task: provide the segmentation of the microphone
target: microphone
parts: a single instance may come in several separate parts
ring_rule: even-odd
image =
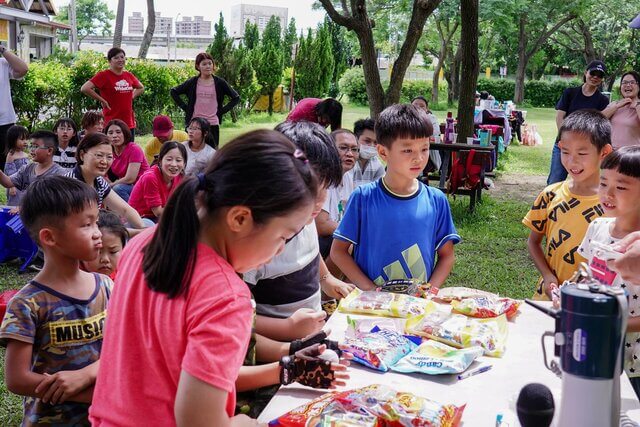
[[[546,427],[550,426],[553,419],[555,407],[553,396],[549,388],[543,384],[535,383],[531,383],[522,388],[517,399],[517,415],[522,427]]]

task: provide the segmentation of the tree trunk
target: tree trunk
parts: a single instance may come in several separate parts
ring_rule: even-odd
[[[362,64],[370,110],[370,117],[377,118],[378,114],[385,108],[384,99],[384,91],[381,82],[377,61],[377,52],[375,48],[371,26],[366,28],[357,33],[361,52]]]
[[[438,87],[439,83],[439,77],[440,71],[443,67],[443,63],[446,59],[447,53],[446,47],[442,43],[438,59],[438,63],[434,70],[434,74],[432,80],[432,91],[431,104],[438,104],[439,95],[439,91]]]
[[[144,59],[147,55],[149,47],[151,43],[155,29],[155,11],[154,0],[147,0],[148,18],[148,24],[144,33],[140,48],[138,55],[138,58]]]
[[[117,11],[115,23],[114,38],[113,43],[113,47],[120,47],[122,43],[122,38],[124,15],[124,8],[125,4],[124,0],[118,0]]]
[[[457,50],[454,60],[453,65],[452,80],[453,84],[453,88],[452,93],[454,102],[459,100],[460,94],[461,67],[463,49],[462,48],[462,44],[459,44]]]
[[[461,19],[462,23],[460,44],[462,47],[460,94],[458,110],[458,133],[457,142],[461,143],[465,142],[467,137],[472,137],[474,133],[474,122],[475,94],[479,69],[478,38],[478,24],[479,0],[461,0]]]
[[[524,86],[526,69],[528,61],[527,51],[526,53],[527,45],[527,39],[525,30],[526,22],[524,16],[521,16],[519,20],[519,30],[518,53],[518,61],[516,73],[514,97],[514,103],[519,104],[524,100]]]
[[[268,98],[268,112],[269,116],[272,116],[273,112],[273,91],[269,91]]]

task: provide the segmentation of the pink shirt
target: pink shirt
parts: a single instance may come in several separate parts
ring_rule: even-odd
[[[322,99],[316,98],[304,98],[298,102],[296,106],[289,114],[286,120],[295,122],[302,121],[308,121],[318,123],[318,119],[315,110],[316,106],[322,101]]]
[[[625,146],[640,145],[640,119],[633,103],[633,106],[625,106],[617,110],[610,119],[612,129],[611,138],[613,147],[617,148]]]
[[[218,105],[215,84],[207,85],[203,84],[198,80],[196,91],[196,101],[194,107],[193,117],[201,117],[206,119],[212,126],[219,125],[219,120],[217,116]]]
[[[235,382],[249,342],[253,314],[249,290],[230,265],[208,246],[198,244],[194,273],[187,294],[170,300],[165,293],[154,292],[148,288],[142,270],[142,249],[151,239],[157,227],[143,231],[127,245],[119,264],[113,293],[110,301],[100,359],[101,363],[90,409],[90,420],[93,426],[175,426],[174,405],[181,370],[211,385],[228,393],[226,411],[228,416],[233,416],[235,403]]]
[[[165,181],[160,168],[156,165],[141,177],[132,189],[128,203],[143,217],[155,219],[157,217],[152,213],[152,208],[165,206],[169,197],[182,181],[182,174],[173,179],[170,188]]]
[[[140,168],[137,176],[136,181],[150,168],[142,149],[137,144],[130,142],[125,147],[121,154],[117,155],[114,149],[114,159],[110,170],[112,174],[119,178],[121,178],[125,176],[130,163],[140,163]]]

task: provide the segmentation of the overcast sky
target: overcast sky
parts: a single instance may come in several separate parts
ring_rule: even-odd
[[[200,15],[213,22],[217,22],[219,13],[222,12],[225,20],[225,25],[229,30],[231,11],[231,7],[236,4],[246,4],[265,5],[279,7],[287,7],[289,11],[289,18],[295,17],[298,30],[309,27],[315,27],[317,23],[324,19],[324,11],[314,11],[311,7],[314,0],[251,0],[247,1],[233,0],[225,1],[213,0],[155,0],[155,12],[161,12],[162,16],[176,17],[179,12],[181,21],[183,16],[189,16]],[[127,18],[135,11],[142,12],[146,22],[146,0],[125,0],[125,12],[124,31],[127,32]],[[115,14],[118,0],[104,0]],[[58,0],[54,3],[59,7],[69,4],[69,0]]]

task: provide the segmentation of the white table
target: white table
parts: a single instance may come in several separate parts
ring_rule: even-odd
[[[411,392],[440,402],[466,406],[462,419],[464,427],[475,426],[495,426],[496,414],[501,413],[515,418],[517,397],[522,387],[531,382],[543,383],[548,386],[554,395],[557,416],[560,405],[561,380],[544,367],[540,338],[543,332],[554,328],[554,320],[530,306],[523,304],[517,317],[509,323],[509,333],[506,352],[502,358],[479,357],[469,369],[486,364],[494,365],[490,371],[459,381],[452,375],[431,376],[419,374],[403,374],[392,372],[380,373],[353,362],[350,368],[350,379],[344,389],[350,389],[378,383],[387,385],[399,391]],[[281,388],[259,417],[259,422],[268,422],[324,393],[298,384],[293,384]],[[621,378],[621,407],[632,420],[640,421],[640,404],[625,374]],[[345,314],[336,312],[327,323],[327,327],[331,329],[331,339],[340,340],[344,335],[347,326]],[[552,351],[552,343],[548,342],[548,349]]]

